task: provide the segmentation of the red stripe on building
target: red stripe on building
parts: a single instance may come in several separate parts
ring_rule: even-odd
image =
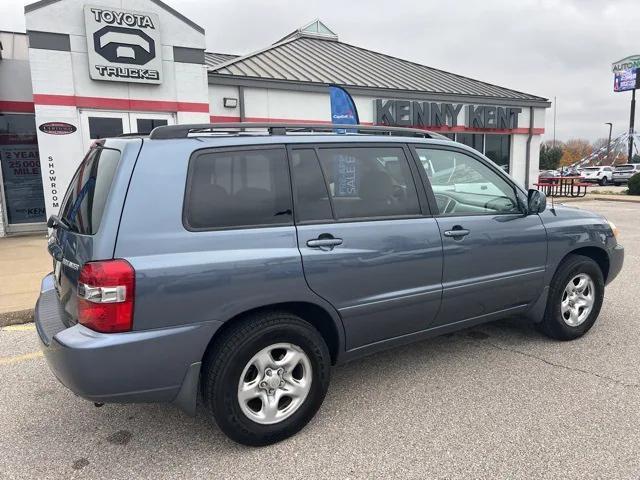
[[[34,103],[25,101],[6,101],[0,100],[0,112],[8,112],[25,113],[33,113],[35,109],[34,108]]]
[[[182,102],[150,100],[122,99],[99,97],[91,97],[60,95],[35,94],[33,96],[35,105],[73,106],[83,108],[111,109],[116,110],[141,111],[184,112],[192,112],[209,113],[209,103]]]

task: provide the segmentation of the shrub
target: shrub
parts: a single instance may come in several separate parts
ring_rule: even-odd
[[[637,173],[630,178],[628,182],[628,194],[631,195],[640,195],[640,173]]]

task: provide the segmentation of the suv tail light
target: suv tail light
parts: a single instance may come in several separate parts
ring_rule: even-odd
[[[78,323],[98,332],[109,333],[130,331],[132,327],[135,289],[135,270],[127,261],[120,259],[114,260],[89,262],[84,265],[81,271],[77,290],[78,296]]]

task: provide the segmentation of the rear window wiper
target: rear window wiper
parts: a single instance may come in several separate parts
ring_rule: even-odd
[[[55,214],[50,216],[47,222],[47,227],[55,229],[59,227],[63,228],[65,230],[70,230],[70,227],[68,223],[57,215],[56,216]]]

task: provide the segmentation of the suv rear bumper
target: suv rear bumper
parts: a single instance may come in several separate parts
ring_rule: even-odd
[[[90,401],[104,403],[156,402],[171,401],[184,398],[183,384],[188,384],[190,390],[196,390],[185,394],[193,402],[197,393],[197,380],[194,388],[192,373],[199,370],[199,365],[209,341],[219,326],[219,321],[161,329],[109,334],[98,333],[79,324],[68,328],[62,321],[64,313],[53,285],[53,276],[50,274],[43,279],[40,296],[35,309],[35,323],[47,363],[60,382],[76,394]]]

